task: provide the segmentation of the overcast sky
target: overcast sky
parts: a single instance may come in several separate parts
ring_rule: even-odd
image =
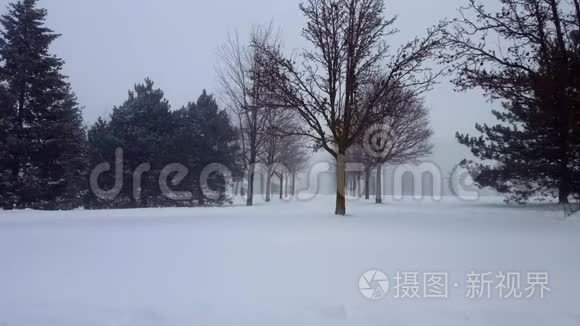
[[[149,76],[165,93],[173,108],[178,108],[197,98],[203,89],[214,93],[219,91],[215,68],[219,61],[216,55],[219,47],[224,43],[229,33],[237,32],[245,37],[252,27],[272,21],[281,32],[286,50],[291,51],[305,46],[300,31],[305,22],[298,9],[299,0],[218,0],[206,1],[184,0],[39,0],[40,5],[48,9],[48,26],[63,36],[54,44],[53,51],[66,61],[65,70],[81,103],[86,123],[90,125],[98,116],[108,116],[114,106],[119,105],[126,99],[128,88]],[[454,137],[455,131],[473,131],[475,122],[489,119],[492,106],[477,92],[455,93],[448,81],[442,80],[440,85],[427,97],[427,105],[432,109],[432,120],[435,133],[436,154],[434,159],[446,166],[459,160],[468,153],[456,143]],[[401,32],[391,40],[395,43],[424,34],[426,29],[442,18],[455,16],[458,8],[468,0],[427,1],[423,0],[386,0],[388,15],[398,14],[399,18],[396,26]],[[3,14],[8,0],[0,0],[0,9]]]

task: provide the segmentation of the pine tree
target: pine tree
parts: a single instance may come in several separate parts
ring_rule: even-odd
[[[523,202],[533,196],[558,198],[561,203],[568,203],[569,196],[580,194],[580,117],[577,113],[578,103],[578,91],[577,46],[567,32],[578,28],[567,18],[574,16],[567,12],[570,8],[557,0],[532,0],[525,2],[510,0],[502,1],[501,10],[487,10],[486,5],[470,0],[468,7],[462,9],[462,18],[457,20],[452,32],[447,34],[450,54],[444,57],[459,74],[454,82],[461,90],[481,88],[491,100],[501,100],[503,109],[492,112],[499,122],[493,126],[477,124],[476,128],[481,134],[475,137],[462,134],[457,135],[459,142],[469,147],[479,162],[464,162],[475,174],[475,180],[481,186],[489,186],[509,195],[508,199]],[[505,49],[496,43],[488,42],[492,32],[502,42],[510,45]]]
[[[193,189],[184,189],[192,192],[198,205],[211,204],[221,204],[228,199],[225,195],[225,181],[222,176],[216,174],[209,177],[208,186],[213,190],[223,194],[217,199],[210,199],[205,196],[200,181],[201,171],[210,164],[221,164],[225,166],[234,174],[240,174],[240,168],[237,163],[237,158],[239,154],[238,132],[233,126],[227,113],[219,108],[213,96],[204,91],[195,103],[190,103],[185,107],[175,112],[176,128],[171,145],[174,161],[185,165],[189,170],[189,176],[182,183],[189,187],[193,185]]]
[[[2,189],[4,197],[11,198],[7,208],[15,207],[19,208],[28,207],[48,209],[66,209],[78,206],[83,195],[85,166],[85,138],[79,106],[66,78],[62,73],[63,61],[49,53],[50,44],[60,36],[43,25],[47,14],[45,9],[37,8],[37,0],[22,0],[9,5],[7,14],[0,18],[2,29],[0,36],[0,56],[2,63],[0,70],[0,82],[5,90],[0,93],[2,109],[6,114],[1,123],[8,125],[9,135],[4,149],[8,154],[7,159],[3,161],[3,179],[8,179],[8,189]]]
[[[555,115],[548,113],[536,105],[515,102],[505,103],[503,111],[492,111],[499,123],[492,126],[478,124],[476,128],[482,135],[478,137],[457,134],[460,143],[469,147],[474,155],[483,162],[494,162],[494,164],[465,161],[462,164],[472,171],[479,186],[484,187],[490,187],[501,193],[507,194],[509,200],[517,202],[525,202],[533,196],[538,197],[558,197],[558,190],[562,189],[560,177],[561,147],[558,142],[560,135],[557,129],[553,127]],[[568,169],[567,174],[567,182],[571,183],[562,198],[563,203],[574,188],[572,180],[580,180],[577,169]],[[567,161],[578,167],[577,149],[569,153]]]
[[[89,128],[88,135],[88,157],[89,167],[92,169],[103,163],[108,163],[114,166],[115,158],[115,147],[117,142],[112,134],[109,122],[100,118]],[[104,200],[95,196],[91,189],[86,198],[87,204],[87,208],[94,209],[105,209],[118,207],[118,201],[110,200]],[[106,173],[100,176],[97,184],[101,189],[108,190],[113,188],[115,184],[114,175],[114,173]]]
[[[89,199],[89,208],[119,208],[185,206],[212,204],[221,204],[228,200],[225,196],[225,181],[222,176],[216,174],[209,176],[208,185],[211,189],[222,194],[218,199],[206,198],[200,184],[200,175],[205,167],[214,163],[222,164],[230,169],[232,173],[240,173],[236,160],[239,154],[238,132],[232,125],[227,113],[219,108],[213,96],[209,95],[204,91],[197,101],[189,104],[177,111],[170,111],[170,107],[161,90],[154,88],[151,80],[147,79],[144,84],[136,85],[134,91],[129,92],[129,98],[122,106],[114,108],[110,121],[99,119],[90,129],[88,133],[90,166],[94,167],[107,161],[113,168],[115,160],[115,153],[118,148],[123,149],[123,183],[121,191],[114,199],[99,198],[92,193]],[[184,165],[188,170],[188,175],[176,185],[170,185],[173,191],[193,193],[193,198],[169,198],[162,192],[159,184],[162,169],[173,163]],[[99,175],[98,186],[103,190],[110,190],[115,186],[114,170]],[[136,195],[134,188],[134,174],[142,164],[149,164],[150,168],[140,176],[141,184]]]
[[[13,208],[15,199],[14,188],[14,176],[10,168],[14,163],[14,156],[11,147],[15,139],[13,135],[15,123],[14,122],[14,115],[10,113],[13,108],[11,101],[11,98],[4,85],[0,83],[0,208],[9,209]]]
[[[127,101],[119,107],[114,108],[109,126],[111,134],[114,138],[105,156],[110,157],[114,156],[115,148],[123,149],[124,169],[124,185],[122,194],[130,207],[147,207],[156,206],[161,196],[159,188],[159,173],[166,163],[164,159],[166,146],[174,128],[169,102],[165,98],[162,90],[154,88],[154,82],[147,78],[144,84],[135,84],[134,91],[130,91]],[[143,164],[150,164],[150,170],[145,172],[141,178],[140,194],[136,194],[133,189],[135,179],[132,174]]]

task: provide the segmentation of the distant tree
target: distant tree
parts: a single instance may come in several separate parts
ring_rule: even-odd
[[[382,187],[383,165],[399,165],[412,162],[431,154],[432,146],[429,141],[433,133],[430,127],[428,110],[424,105],[423,100],[404,90],[398,90],[384,97],[378,105],[384,106],[381,110],[389,112],[382,124],[373,129],[368,130],[363,140],[363,156],[362,161],[373,167],[376,172],[376,204],[382,204]]]
[[[223,164],[233,173],[240,173],[236,160],[239,154],[238,133],[233,126],[227,113],[219,108],[213,96],[204,91],[196,102],[191,102],[177,111],[170,111],[170,106],[161,89],[155,89],[152,81],[147,79],[144,84],[137,84],[123,105],[114,109],[109,122],[100,118],[89,130],[89,158],[93,168],[102,163],[114,165],[117,149],[123,149],[122,189],[115,198],[101,198],[92,194],[90,208],[156,207],[189,206],[212,204],[222,204],[229,200],[226,196],[226,181],[222,175],[214,174],[209,176],[207,185],[212,191],[220,193],[219,198],[207,198],[205,189],[200,181],[202,172],[210,164]],[[171,164],[181,164],[187,169],[187,174],[178,184],[172,185],[171,180],[175,175],[166,176],[161,172]],[[115,170],[99,175],[99,187],[104,190],[112,189],[115,185]],[[192,193],[192,196],[174,197],[162,192],[160,182],[164,177],[168,177],[167,181],[172,191]]]
[[[247,174],[248,190],[246,188],[247,206],[253,206],[254,182],[258,160],[266,133],[264,129],[267,110],[272,108],[264,101],[268,95],[263,84],[265,69],[262,65],[263,63],[261,47],[273,46],[279,42],[273,32],[272,26],[255,28],[250,37],[250,44],[261,44],[259,48],[241,44],[238,36],[228,39],[227,43],[221,48],[220,54],[221,64],[218,69],[218,74],[227,108],[236,117],[240,134],[241,159],[244,170]]]
[[[228,200],[225,195],[226,181],[220,175],[212,175],[208,181],[208,185],[212,190],[221,193],[220,197],[215,199],[205,197],[200,180],[202,170],[211,164],[220,164],[227,167],[234,174],[239,174],[241,167],[236,163],[239,155],[239,144],[238,131],[232,124],[228,115],[224,110],[220,110],[213,96],[204,90],[196,103],[191,103],[174,113],[176,128],[173,132],[173,136],[169,145],[170,157],[176,162],[185,165],[189,170],[189,175],[182,183],[186,191],[192,188],[194,197],[198,205],[211,204],[221,204]]]
[[[500,100],[504,109],[492,111],[499,123],[493,126],[479,124],[475,127],[481,135],[476,136],[457,134],[458,141],[470,148],[478,162],[464,162],[475,174],[475,180],[482,187],[488,186],[509,195],[509,199],[522,202],[533,196],[546,197],[557,197],[561,203],[567,203],[571,194],[578,194],[580,190],[580,131],[578,67],[578,43],[574,35],[580,28],[578,17],[579,9],[578,0],[573,1],[574,6],[555,0],[504,0],[500,9],[491,10],[481,3],[471,0],[468,6],[461,11],[461,16],[447,36],[450,52],[444,58],[458,74],[454,82],[460,90],[482,88],[491,100]]]
[[[40,138],[38,150],[34,152],[33,161],[38,162],[43,180],[48,183],[49,187],[41,186],[43,200],[38,207],[52,209],[73,209],[83,206],[87,191],[87,144],[86,133],[83,123],[82,115],[72,91],[68,90],[60,102],[53,107],[49,114],[43,115],[43,120],[39,120],[39,132]]]
[[[280,181],[279,183],[280,197],[283,198],[282,189],[284,182],[284,177],[290,173],[290,165],[294,169],[299,168],[304,158],[303,151],[300,147],[305,145],[303,136],[297,134],[300,129],[298,117],[295,110],[283,108],[265,110],[265,124],[262,147],[260,150],[259,160],[266,168],[266,202],[271,201],[271,193],[272,177],[277,176]]]
[[[308,138],[300,135],[293,135],[283,156],[282,161],[287,170],[286,182],[289,187],[289,193],[291,197],[295,197],[296,193],[296,181],[297,175],[305,169],[310,156],[309,154],[311,150]]]
[[[369,188],[370,174],[374,166],[374,162],[369,161],[362,145],[362,139],[348,149],[346,157],[347,162],[359,165],[355,172],[351,172],[351,192],[353,193],[357,192],[356,195],[361,196],[364,194],[360,191],[361,185],[361,176],[364,182],[365,194],[369,192]]]
[[[157,206],[162,199],[159,184],[159,177],[161,171],[167,163],[165,158],[167,154],[166,149],[175,126],[168,101],[164,97],[163,90],[155,89],[153,81],[146,79],[144,84],[135,85],[134,90],[129,92],[128,99],[120,106],[114,108],[108,123],[100,120],[89,131],[92,158],[98,161],[91,161],[91,168],[103,162],[98,160],[105,158],[105,162],[114,163],[116,149],[123,149],[123,187],[121,192],[115,200],[108,200],[106,205],[113,205],[117,207],[148,207]]]
[[[115,151],[118,145],[118,141],[113,134],[109,122],[100,118],[88,129],[88,151],[89,173],[100,164],[105,163],[109,163],[113,168],[116,159],[115,155]],[[110,199],[100,198],[93,193],[89,183],[89,192],[85,201],[88,209],[101,209],[127,207],[128,200],[123,204],[121,204],[122,198],[112,198]],[[115,188],[115,170],[111,173],[102,174],[98,180],[98,186],[102,189],[109,190]]]
[[[262,137],[263,139],[262,145],[260,149],[260,154],[257,160],[265,166],[266,181],[265,198],[266,203],[271,201],[271,197],[272,177],[276,174],[282,174],[281,168],[283,156],[287,150],[288,144],[288,137],[284,134],[281,131],[288,120],[289,111],[278,109],[265,110],[265,124]]]
[[[2,116],[0,123],[4,128],[4,141],[0,150],[6,155],[0,162],[2,201],[5,208],[71,209],[80,206],[84,196],[86,159],[85,154],[86,142],[80,110],[75,96],[62,72],[64,61],[48,53],[49,46],[60,36],[44,26],[47,11],[37,7],[37,0],[22,0],[8,5],[8,14],[1,16],[0,49],[0,101]]]
[[[442,44],[441,40],[443,23],[430,30],[426,37],[408,42],[394,52],[390,52],[384,38],[397,32],[392,27],[396,18],[385,19],[385,5],[383,0],[307,0],[300,8],[307,22],[302,34],[312,46],[303,52],[304,61],[301,66],[293,60],[285,58],[278,46],[265,47],[255,43],[254,48],[263,49],[265,62],[262,66],[270,70],[264,76],[268,78],[264,84],[280,104],[284,103],[298,111],[307,127],[305,134],[334,157],[337,163],[337,190],[335,214],[346,215],[345,191],[346,187],[346,153],[369,127],[384,120],[386,113],[376,109],[379,101],[393,88],[407,88],[418,95],[430,89],[439,74],[426,67],[425,63],[434,56],[436,51]],[[360,99],[365,89],[379,79],[383,81],[380,87],[373,88],[376,92],[365,97],[368,103],[362,107]]]

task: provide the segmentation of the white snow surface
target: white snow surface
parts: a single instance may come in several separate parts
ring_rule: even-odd
[[[380,206],[360,200],[349,200],[349,217],[334,217],[332,197],[319,197],[311,201],[260,203],[250,209],[242,206],[213,208],[46,212],[28,211],[0,212],[0,326],[124,326],[175,325],[447,325],[580,325],[580,217],[564,218],[562,211],[552,205],[508,206],[495,197],[467,203],[448,198],[441,201],[392,201]],[[386,272],[393,285],[396,272],[444,272],[449,274],[449,299],[396,299],[392,287],[384,299],[374,301],[364,298],[359,289],[359,277],[373,268]],[[466,299],[466,276],[470,271],[481,272],[529,272],[549,272],[551,290],[544,299]]]

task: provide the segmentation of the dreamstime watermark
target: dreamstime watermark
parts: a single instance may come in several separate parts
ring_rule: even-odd
[[[458,165],[449,173],[445,173],[439,165],[433,162],[421,162],[421,163],[392,166],[386,171],[381,168],[381,197],[391,196],[395,202],[410,198],[417,200],[429,199],[435,201],[440,201],[444,195],[450,195],[461,200],[474,201],[479,199],[479,193],[474,184],[470,171]],[[256,188],[257,180],[262,185],[266,179],[280,188],[288,187],[288,178],[293,174],[285,165],[280,163],[269,166],[257,163],[249,167],[238,178],[225,164],[213,163],[204,167],[199,174],[198,184],[189,186],[198,186],[205,198],[212,200],[223,198],[247,198],[249,188]],[[145,175],[151,172],[152,167],[150,163],[144,162],[131,171],[125,170],[122,147],[115,150],[115,158],[113,164],[107,161],[96,166],[90,176],[90,188],[95,196],[103,200],[113,200],[122,192],[125,182],[131,182],[133,199],[140,200],[143,188],[142,180]],[[282,196],[282,200],[310,201],[323,192],[324,178],[333,182],[326,182],[326,186],[332,185],[336,177],[335,164],[323,161],[310,164],[301,174],[299,186],[293,183],[291,196]],[[189,191],[179,191],[175,189],[186,189],[183,183],[190,174],[188,167],[179,163],[171,163],[162,168],[158,174],[157,186],[162,196],[175,201],[189,201],[193,199],[193,193]],[[363,146],[366,154],[376,160],[386,156],[385,145],[393,138],[388,123],[373,126],[366,131]],[[362,193],[360,189],[372,186],[378,172],[369,162],[351,162],[346,158],[347,162],[345,166],[345,174],[355,181],[358,194]],[[370,178],[373,182],[364,183],[365,175],[369,170],[374,171],[374,177]],[[109,176],[108,188],[104,189],[101,184],[103,174]],[[260,192],[254,191],[253,196],[266,196],[261,186]],[[215,176],[222,180],[218,189],[212,189],[216,185]],[[347,187],[337,190],[347,197]],[[253,187],[249,187],[249,180],[254,180]],[[281,179],[286,181],[286,185],[280,183]]]
[[[401,165],[382,175],[383,184],[391,190],[381,192],[383,197],[392,197],[393,201],[401,201],[407,199],[440,201],[444,196],[444,192],[461,200],[474,201],[479,198],[479,193],[473,185],[468,171],[459,167],[455,168],[447,179],[438,164],[431,162]],[[284,187],[275,176],[284,175],[288,184],[291,171],[282,164],[271,166],[256,164],[253,169],[247,169],[241,178],[236,179],[230,168],[222,164],[214,163],[204,167],[199,175],[199,186],[204,196],[209,199],[244,197],[248,195],[239,189],[249,189],[250,175],[253,173],[255,183],[270,179],[277,187]],[[113,200],[122,192],[125,182],[131,182],[133,199],[138,200],[142,197],[142,181],[145,175],[151,172],[151,164],[145,163],[138,165],[133,171],[129,171],[129,179],[123,160],[123,149],[116,149],[114,164],[106,162],[97,165],[90,174],[90,188],[97,198],[104,200]],[[283,196],[283,200],[311,201],[326,190],[335,189],[333,184],[336,173],[331,162],[322,161],[311,164],[300,176],[300,183],[289,197]],[[158,175],[157,185],[161,194],[169,200],[180,201],[189,201],[194,197],[191,191],[177,191],[190,173],[188,167],[179,163],[171,163],[162,168]],[[347,163],[345,169],[346,176],[358,177],[356,188],[365,189],[364,174],[367,170],[364,163]],[[213,189],[216,183],[209,181],[218,176],[226,186]],[[101,182],[104,175],[109,176],[108,188],[103,187]],[[255,192],[253,196],[260,195],[265,196],[264,192]],[[347,186],[342,194],[347,196]],[[430,180],[428,185],[424,180]]]
[[[450,283],[451,278],[448,272],[408,272],[397,271],[391,281],[385,272],[373,269],[364,273],[359,280],[359,289],[364,297],[371,300],[384,299],[392,288],[392,299],[450,299],[450,287],[459,291],[463,288],[465,298],[471,300],[489,300],[494,299],[503,300],[544,299],[551,291],[549,273],[545,272],[529,272],[525,273],[517,272],[480,272],[472,271],[465,275],[462,282]]]
[[[390,127],[393,123],[387,122],[383,124],[376,124],[367,129],[364,135],[363,142],[363,148],[366,154],[374,159],[379,160],[388,156],[390,151],[388,144],[395,138]]]

